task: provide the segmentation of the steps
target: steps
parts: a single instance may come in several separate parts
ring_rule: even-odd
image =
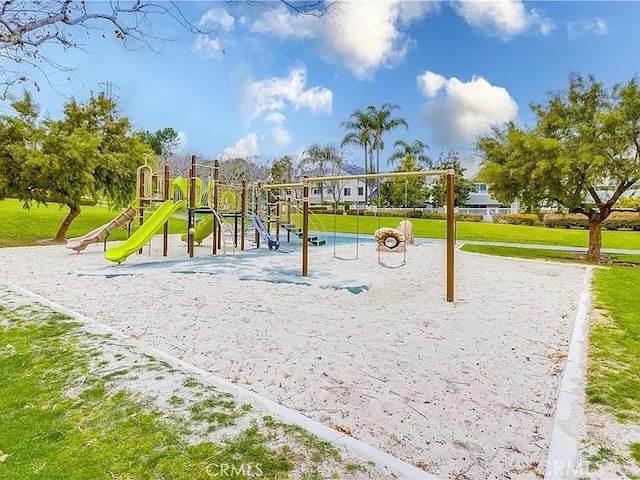
[[[280,226],[292,234],[297,236],[299,239],[303,239],[303,230],[292,223],[287,224],[285,223]],[[320,246],[326,244],[326,240],[321,239],[317,236],[309,236],[308,239],[309,243],[315,246]]]

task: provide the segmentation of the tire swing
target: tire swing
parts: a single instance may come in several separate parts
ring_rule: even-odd
[[[374,234],[374,237],[377,243],[377,262],[381,267],[389,269],[395,269],[400,268],[406,265],[407,224],[406,208],[408,196],[408,181],[405,179],[405,202],[404,219],[402,223],[404,226],[404,232],[393,228],[378,228]],[[381,254],[383,250],[391,252],[397,252],[402,251],[403,255],[402,261],[396,265],[392,265],[384,262]],[[380,217],[378,217],[378,225],[380,225]]]

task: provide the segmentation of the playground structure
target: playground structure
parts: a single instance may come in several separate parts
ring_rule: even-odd
[[[308,277],[309,247],[327,244],[323,234],[325,230],[321,223],[314,225],[313,214],[310,210],[310,184],[351,180],[389,179],[394,180],[431,176],[445,176],[447,193],[446,210],[446,300],[451,303],[454,298],[454,270],[455,236],[454,197],[455,173],[453,169],[410,172],[402,172],[322,177],[304,177],[300,183],[247,185],[246,180],[239,185],[227,185],[220,181],[220,167],[217,159],[212,165],[198,165],[193,154],[189,171],[189,178],[178,177],[172,180],[166,165],[162,174],[155,172],[146,163],[137,169],[137,199],[114,220],[78,239],[71,239],[67,246],[79,252],[91,243],[106,239],[110,231],[138,218],[140,227],[121,244],[105,250],[105,259],[121,264],[130,255],[136,252],[142,253],[142,249],[158,231],[163,230],[163,256],[168,256],[168,222],[176,212],[186,209],[188,227],[183,239],[186,243],[189,257],[195,256],[195,246],[212,234],[213,238],[211,254],[227,253],[227,239],[232,238],[233,252],[238,246],[245,251],[246,220],[250,219],[255,234],[254,241],[256,248],[260,248],[260,241],[264,240],[271,251],[280,250],[281,230],[285,230],[287,242],[296,236],[301,242],[301,274]],[[378,244],[378,263],[388,268],[396,268],[381,263],[380,250],[404,252],[403,266],[406,261],[406,243],[412,244],[412,225],[405,220],[395,229],[380,229],[375,233]],[[209,170],[209,180],[205,189],[203,179],[197,176],[197,166]],[[144,214],[155,203],[161,204],[146,221]],[[208,218],[198,224],[196,220],[198,214],[207,214]],[[295,224],[294,215],[301,218],[302,225]],[[292,195],[297,191],[302,191],[299,199]],[[283,191],[287,194],[284,200],[278,195]],[[296,201],[303,203],[300,208]],[[232,217],[233,225],[228,222]]]

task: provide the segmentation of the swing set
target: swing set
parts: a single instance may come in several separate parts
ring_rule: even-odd
[[[413,177],[442,176],[446,178],[446,269],[446,299],[449,303],[454,301],[454,268],[455,246],[455,222],[454,203],[455,195],[454,191],[455,179],[455,172],[453,168],[448,168],[444,170],[437,170],[410,172],[403,172],[317,177],[304,177],[302,183],[302,201],[303,207],[302,232],[303,238],[308,238],[309,234],[310,194],[310,185],[316,183],[355,180],[382,179],[407,179]],[[334,257],[343,260],[356,260],[359,254],[358,247],[359,226],[358,219],[359,215],[356,215],[356,248],[354,257],[341,257],[337,254],[336,243],[336,219],[334,215]],[[308,276],[309,250],[308,242],[302,242],[302,277]],[[406,264],[406,246],[404,246],[403,258],[400,264],[393,266],[386,264],[382,260],[380,249],[378,253],[378,263],[385,268],[400,268]],[[405,212],[404,233],[404,238],[407,238],[407,225]],[[405,201],[407,196],[407,186],[405,182]]]

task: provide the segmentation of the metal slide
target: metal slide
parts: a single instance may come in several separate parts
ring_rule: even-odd
[[[171,217],[177,211],[186,208],[187,203],[183,200],[175,202],[172,199],[164,202],[142,226],[131,235],[131,237],[119,245],[108,249],[105,253],[105,258],[113,262],[122,263],[128,256],[142,248],[161,228]]]
[[[250,219],[256,231],[260,234],[261,238],[267,242],[269,250],[278,250],[280,245],[278,240],[269,233],[265,227],[260,217],[256,215],[250,215]]]
[[[124,212],[107,224],[103,225],[81,237],[74,238],[67,240],[66,248],[72,249],[79,253],[92,243],[96,243],[102,240],[113,230],[124,225],[136,216],[136,209],[134,206],[130,205]]]

